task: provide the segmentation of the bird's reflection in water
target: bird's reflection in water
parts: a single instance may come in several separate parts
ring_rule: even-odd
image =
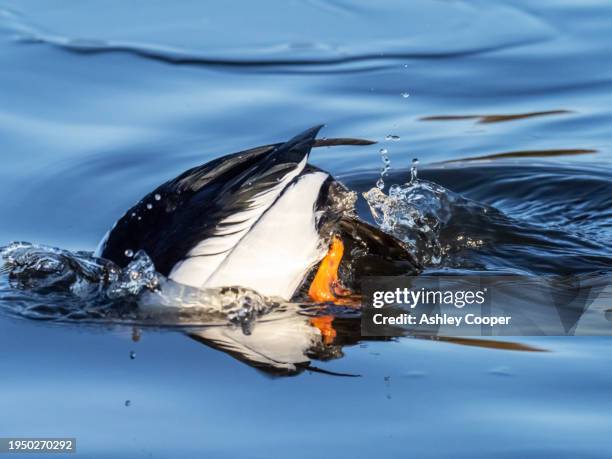
[[[401,338],[361,336],[361,320],[358,314],[339,314],[311,315],[298,310],[270,320],[259,320],[247,329],[236,325],[229,325],[205,327],[186,333],[191,339],[224,353],[266,374],[273,376],[294,376],[306,371],[321,373],[337,376],[356,377],[361,375],[359,367],[344,374],[317,367],[316,362],[324,362],[344,357],[344,348],[368,341],[394,341]],[[406,334],[406,338],[423,339],[496,350],[534,352],[541,352],[546,350],[515,342],[478,338],[467,338],[420,336]]]
[[[343,347],[354,345],[362,341],[360,319],[356,317],[350,318],[330,315],[314,316],[294,312],[279,319],[258,321],[247,331],[238,326],[219,326],[202,329],[187,335],[203,344],[223,352],[269,375],[282,376],[292,376],[307,370],[341,376],[359,376],[358,371],[352,374],[331,372],[317,367],[312,361],[326,361],[343,358]]]

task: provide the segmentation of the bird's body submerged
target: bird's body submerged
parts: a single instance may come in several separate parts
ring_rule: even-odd
[[[333,203],[344,201],[349,192],[327,173],[307,164],[309,153],[316,141],[315,136],[320,128],[316,126],[285,143],[265,146],[223,157],[189,170],[159,187],[124,214],[101,243],[96,254],[125,266],[137,250],[144,250],[152,259],[158,271],[177,282],[199,288],[238,286],[250,288],[264,295],[290,300],[309,273],[325,256],[332,237],[342,231],[356,233],[362,225],[369,233],[378,231],[358,220],[352,230],[343,209]],[[389,245],[391,250],[403,247],[400,242],[381,233],[374,244]],[[415,261],[407,252],[403,257],[407,260]],[[352,234],[363,243],[364,238]]]

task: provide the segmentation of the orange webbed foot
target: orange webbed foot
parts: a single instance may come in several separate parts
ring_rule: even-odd
[[[328,252],[321,262],[308,292],[310,299],[317,303],[332,302],[336,304],[355,306],[360,299],[349,290],[343,287],[339,280],[338,271],[344,252],[344,245],[342,241],[338,236],[334,236],[330,245]]]

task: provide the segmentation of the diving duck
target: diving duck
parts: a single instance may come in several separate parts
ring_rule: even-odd
[[[263,146],[224,156],[188,170],[154,189],[123,215],[101,241],[95,254],[125,267],[137,251],[144,250],[152,260],[158,272],[178,283],[202,289],[235,286],[249,288],[265,296],[291,300],[297,296],[305,296],[313,302],[354,303],[358,295],[360,277],[366,275],[414,274],[420,270],[419,263],[403,242],[360,219],[353,211],[356,195],[326,172],[308,163],[312,147],[343,145],[367,145],[373,142],[356,139],[316,139],[321,126],[316,126],[285,142]]]

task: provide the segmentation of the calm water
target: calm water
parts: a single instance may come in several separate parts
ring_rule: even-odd
[[[16,240],[91,252],[112,223],[147,192],[186,169],[226,153],[283,140],[315,124],[326,123],[323,136],[370,138],[379,145],[315,149],[310,159],[357,191],[367,191],[378,179],[381,166],[380,148],[387,148],[392,168],[386,184],[407,182],[412,158],[419,157],[419,175],[467,199],[469,204],[453,205],[437,236],[442,257],[429,270],[492,271],[508,273],[604,275],[612,266],[612,34],[612,4],[597,1],[527,2],[446,1],[374,2],[324,1],[203,4],[199,2],[120,1],[54,2],[0,0],[0,246]],[[0,281],[0,436],[77,436],[80,455],[90,458],[149,457],[345,457],[611,457],[612,340],[604,337],[550,337],[468,341],[403,338],[391,341],[362,341],[358,332],[358,318],[340,314],[336,344],[312,355],[317,370],[361,376],[343,377],[298,370],[292,377],[273,377],[185,335],[193,330],[121,324],[96,310],[94,323],[76,319],[69,294],[55,296],[9,285],[4,273]],[[358,203],[363,218],[370,218],[365,202]]]

